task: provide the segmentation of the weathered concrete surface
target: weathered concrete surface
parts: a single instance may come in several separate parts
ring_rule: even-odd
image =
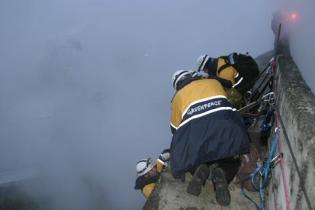
[[[276,90],[278,110],[284,126],[280,126],[281,135],[280,140],[284,154],[283,170],[279,167],[276,168],[274,174],[270,191],[269,203],[269,209],[276,209],[278,210],[291,208],[292,209],[314,209],[315,205],[315,129],[314,125],[315,119],[315,97],[304,81],[297,67],[290,56],[280,56],[278,62],[277,88]],[[287,184],[288,190],[284,189]],[[285,135],[287,132],[287,138]]]
[[[231,198],[231,205],[227,207],[223,207],[217,204],[215,200],[215,196],[212,183],[208,180],[203,188],[201,193],[198,197],[191,195],[186,192],[187,184],[191,177],[192,176],[186,175],[186,183],[179,180],[173,178],[169,171],[167,171],[162,173],[162,176],[154,192],[148,199],[142,210],[223,210],[221,209],[228,210],[250,210],[255,209],[254,205],[248,201],[245,197],[241,195],[239,187],[234,184],[230,184]],[[258,199],[256,193],[249,193],[253,198]]]
[[[289,33],[281,33],[286,36],[281,36],[275,43],[275,48],[278,55],[276,81],[277,109],[280,116],[278,125],[281,132],[279,143],[279,150],[285,154],[281,166],[275,168],[269,193],[269,200],[267,203],[270,209],[308,209],[310,210],[315,208],[315,131],[314,123],[315,121],[315,99],[314,95],[304,81],[298,68],[291,57],[289,38]],[[278,26],[281,22],[283,27],[287,27],[281,19],[273,17],[273,26]],[[276,36],[276,27],[272,28]]]

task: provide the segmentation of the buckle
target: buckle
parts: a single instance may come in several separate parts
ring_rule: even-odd
[[[262,101],[269,104],[270,106],[274,106],[276,102],[275,96],[274,92],[270,92],[266,94],[262,97]]]

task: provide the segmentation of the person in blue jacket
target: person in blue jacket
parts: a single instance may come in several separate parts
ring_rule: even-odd
[[[171,170],[174,177],[181,177],[185,172],[192,171],[194,172],[192,180],[188,185],[187,192],[195,195],[199,195],[202,187],[209,175],[209,165],[214,163],[217,165],[212,172],[213,176],[211,177],[215,187],[217,202],[222,205],[229,205],[230,201],[230,194],[228,188],[228,184],[237,173],[240,162],[238,156],[249,152],[249,137],[241,116],[236,109],[235,110],[227,99],[227,95],[225,90],[221,83],[216,79],[204,78],[194,71],[180,70],[173,74],[173,86],[176,91],[172,99],[170,123],[173,136],[170,149],[170,160]]]

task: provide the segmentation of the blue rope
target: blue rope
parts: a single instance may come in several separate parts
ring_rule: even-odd
[[[265,195],[264,191],[273,165],[272,166],[272,161],[274,158],[276,153],[278,141],[277,130],[277,128],[275,128],[273,139],[269,153],[267,161],[265,161],[260,165],[248,176],[242,181],[241,186],[241,193],[249,200],[254,204],[257,210],[264,210],[265,197],[263,196]],[[258,204],[244,192],[244,183],[249,180],[251,180],[251,183],[255,189],[259,192],[260,201],[259,204]],[[258,176],[259,182],[259,186],[257,187],[255,183],[255,179],[256,181]]]
[[[267,132],[270,128],[271,130],[272,124],[272,118],[274,115],[274,109],[270,107],[269,108],[266,114],[265,115],[263,122],[261,126],[261,132]]]

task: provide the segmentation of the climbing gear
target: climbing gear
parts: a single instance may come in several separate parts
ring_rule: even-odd
[[[261,95],[265,94],[269,91],[266,91],[269,86],[269,90],[272,90],[273,82],[273,71],[272,71],[274,64],[274,58],[271,58],[268,64],[259,75],[256,81],[257,81],[255,85],[250,90],[246,92],[245,97],[245,101],[249,102],[250,101],[254,101],[261,97]]]
[[[192,77],[197,76],[197,72],[192,71],[188,70],[180,70],[176,71],[173,75],[172,78],[172,81],[173,87],[176,91],[178,87],[177,87],[179,82],[189,75]]]
[[[201,192],[202,187],[205,183],[209,176],[210,172],[209,166],[205,164],[201,164],[201,165],[197,167],[196,171],[195,171],[191,181],[189,183],[187,187],[187,193],[197,196],[199,196]]]
[[[260,141],[262,145],[267,146],[268,142],[268,138],[269,138],[271,131],[272,126],[273,128],[274,120],[274,110],[273,106],[269,106],[268,110],[267,110],[262,123],[260,127],[261,129]]]
[[[275,104],[275,99],[274,94],[273,92],[269,92],[256,100],[251,102],[245,106],[241,108],[238,110],[241,114],[249,111],[253,108],[259,106],[257,105],[262,105],[259,108],[260,111],[264,110],[264,107],[265,109],[267,105],[274,106]]]
[[[218,167],[214,169],[212,173],[212,179],[215,189],[216,200],[218,203],[219,204],[223,206],[227,206],[230,204],[231,200],[230,191],[229,193],[228,184],[225,175],[224,170],[219,167]]]
[[[264,190],[270,178],[271,171],[277,164],[283,156],[282,152],[281,154],[276,155],[277,146],[278,142],[278,128],[275,128],[273,138],[267,160],[260,162],[258,162],[257,167],[254,172],[253,172],[241,182],[241,193],[255,205],[257,210],[264,210],[264,204],[265,200],[264,195]],[[251,180],[251,182],[254,188],[259,192],[260,198],[260,203],[258,204],[245,193],[244,188],[244,183],[249,180]],[[257,181],[259,184],[259,186],[257,186]]]
[[[136,167],[136,169],[138,177],[144,175],[150,171],[155,165],[155,162],[151,160],[153,159],[151,158],[146,158],[148,159],[143,159],[137,162]]]
[[[275,106],[275,96],[274,92],[270,92],[268,93],[264,95],[263,94],[262,101],[264,104],[265,107],[268,103],[269,106]]]
[[[281,153],[277,155],[271,160],[271,168],[274,168],[280,161],[283,157],[283,153]]]
[[[256,115],[255,117],[263,115],[263,121],[260,127],[261,129],[261,140],[264,140],[265,145],[267,145],[267,140],[273,127],[275,107],[276,100],[275,99],[275,94],[273,91],[273,86],[274,72],[272,72],[274,65],[274,59],[270,59],[269,63],[265,69],[261,73],[258,79],[260,83],[255,85],[251,91],[247,96],[247,100],[251,102],[239,110],[240,112],[245,113],[255,108]],[[278,130],[277,126],[274,130],[274,132],[269,151],[267,159],[262,161],[257,161],[257,166],[255,170],[248,176],[242,180],[241,185],[241,193],[255,205],[257,210],[264,210],[265,196],[264,190],[270,178],[271,170],[275,167],[282,157],[284,155],[281,153],[276,156],[276,152],[278,143]],[[244,192],[244,186],[246,181],[250,181],[254,189],[259,192],[260,198],[259,205]],[[267,87],[269,87],[269,91],[267,92]]]
[[[262,111],[263,109],[267,107],[267,105],[274,106],[275,104],[275,96],[273,91],[273,72],[272,70],[274,66],[275,59],[273,58],[272,58],[264,69],[259,75],[257,79],[258,83],[254,85],[252,89],[248,91],[244,94],[244,100],[246,104],[245,106],[239,109],[239,112],[243,114],[251,110],[259,105],[263,104],[264,105],[260,106],[258,112]]]
[[[273,120],[274,110],[273,108],[269,108],[269,109],[265,115],[264,118],[263,122],[260,127],[261,128],[261,132],[266,132],[270,129],[272,128],[273,124]]]

